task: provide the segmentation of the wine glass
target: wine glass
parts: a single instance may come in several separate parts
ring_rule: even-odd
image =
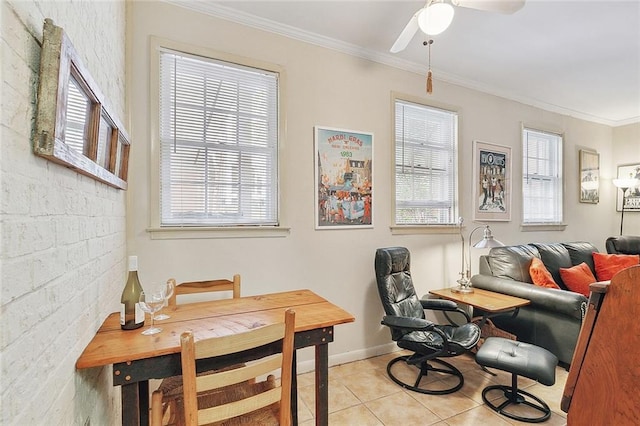
[[[169,278],[171,279],[168,279],[165,285],[165,302],[162,307],[167,306],[168,306],[168,301],[172,296],[174,293],[175,285],[175,281],[173,278]],[[171,317],[167,314],[162,314],[156,315],[155,320],[165,320],[170,318]]]
[[[160,290],[154,291],[149,293],[141,292],[139,300],[139,305],[143,311],[150,314],[151,318],[150,327],[141,333],[144,335],[151,335],[156,334],[162,331],[162,329],[154,326],[155,314],[158,311],[162,308],[165,302],[165,288]]]

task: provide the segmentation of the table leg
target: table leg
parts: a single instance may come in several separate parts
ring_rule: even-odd
[[[296,349],[293,352],[292,366],[291,391],[291,404],[292,426],[298,426],[298,407],[297,384],[297,362]]]
[[[122,385],[121,388],[122,419],[122,426],[140,426],[139,395],[138,383],[132,383],[130,384]]]
[[[326,343],[315,345],[315,371],[316,393],[316,405],[315,409],[316,421],[316,426],[328,426],[328,344]]]
[[[139,401],[139,405],[140,425],[149,425],[149,382],[146,380],[138,382]]]
[[[121,385],[122,422],[123,426],[145,426],[149,424],[149,407],[148,394],[149,386],[148,381],[140,381],[140,382]]]

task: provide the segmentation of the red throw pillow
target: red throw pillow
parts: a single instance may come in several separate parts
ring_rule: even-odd
[[[588,297],[590,293],[589,285],[597,281],[588,265],[583,262],[571,268],[560,268],[559,272],[562,279],[567,288],[573,292],[580,293]]]
[[[537,257],[533,257],[532,261],[529,268],[529,272],[533,282],[537,286],[559,289],[560,288],[555,282],[551,274],[547,269],[543,262]]]
[[[594,252],[593,257],[596,274],[599,281],[605,281],[609,280],[617,273],[622,270],[640,263],[640,255],[605,254]]]

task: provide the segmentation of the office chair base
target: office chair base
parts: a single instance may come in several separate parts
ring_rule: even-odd
[[[549,407],[544,401],[528,392],[510,386],[502,385],[494,385],[483,388],[482,398],[487,406],[496,412],[509,418],[524,422],[535,423],[546,421],[551,416],[551,411]],[[504,410],[512,405],[517,405],[523,404],[541,412],[543,416],[537,417],[523,417]],[[493,390],[502,390],[506,399],[498,407],[487,399],[486,394]],[[527,400],[527,397],[535,401],[536,403]]]
[[[428,361],[423,361],[415,362],[412,356],[401,356],[391,360],[387,366],[387,372],[390,378],[397,384],[405,388],[416,392],[433,395],[442,395],[452,393],[462,388],[464,381],[463,375],[457,368],[450,364],[439,359],[432,359]],[[453,376],[458,378],[458,382],[454,386],[444,389],[426,389],[419,386],[423,377],[427,377],[429,372],[441,373]],[[419,372],[414,384],[405,383],[392,373],[392,369],[393,365],[402,360],[409,365],[415,366],[419,368]],[[437,368],[429,363],[434,362],[446,367],[444,368]],[[442,383],[439,379],[436,383]]]

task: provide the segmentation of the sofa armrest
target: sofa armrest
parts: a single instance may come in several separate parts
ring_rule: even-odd
[[[605,243],[607,253],[616,254],[640,254],[640,236],[621,236],[608,237]]]
[[[588,300],[584,295],[564,290],[545,288],[526,283],[504,278],[500,278],[488,275],[476,275],[472,277],[472,285],[478,288],[531,300],[531,307],[554,311],[582,321]]]

